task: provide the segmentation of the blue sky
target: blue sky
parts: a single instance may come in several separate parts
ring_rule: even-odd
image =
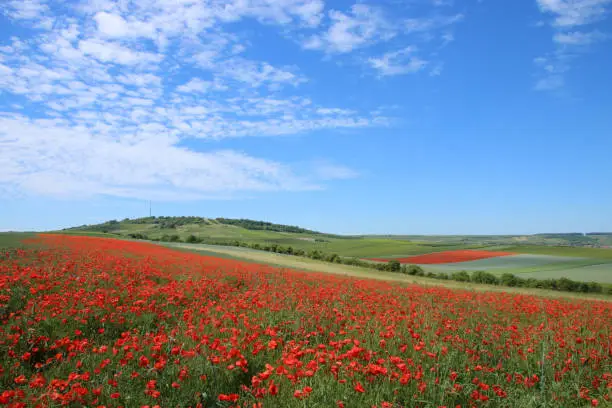
[[[74,1],[16,0],[4,2],[0,14],[0,230],[48,229],[148,215],[148,201],[153,200],[153,214],[254,218],[340,233],[457,234],[612,231],[612,105],[611,0],[422,0],[334,1],[312,0],[114,0]]]

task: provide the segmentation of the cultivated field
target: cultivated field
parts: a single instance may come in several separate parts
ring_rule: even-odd
[[[610,369],[612,302],[555,300],[518,294],[464,291],[349,278],[330,274],[305,273],[178,251],[147,243],[74,236],[40,236],[35,244],[44,250],[11,252],[0,257],[0,365],[2,369],[0,403],[11,406],[202,407],[473,407],[579,407],[608,405],[612,397],[612,373]]]
[[[380,258],[372,258],[373,262],[384,262],[394,259],[402,263],[419,265],[428,271],[439,273],[450,273],[460,271],[472,272],[477,271],[484,271],[500,275],[506,273],[514,274],[524,278],[550,279],[566,278],[578,281],[589,282],[589,281],[612,284],[612,249],[584,248],[552,247],[511,247],[503,250],[467,250],[439,252],[429,254],[406,257]],[[519,249],[523,254],[510,251]]]
[[[608,238],[612,241],[612,234],[577,237],[571,234],[543,234],[523,236],[497,236],[491,235],[469,236],[421,236],[417,235],[395,236],[345,236],[321,233],[308,230],[299,233],[293,232],[297,227],[271,224],[264,229],[252,229],[250,224],[225,224],[215,219],[191,217],[158,217],[129,220],[72,228],[61,233],[94,234],[104,236],[103,232],[125,236],[132,234],[142,234],[151,239],[159,239],[165,236],[176,235],[183,243],[191,234],[200,238],[206,243],[239,241],[251,244],[290,246],[294,249],[315,250],[347,257],[371,258],[402,257],[452,250],[471,249],[506,250],[510,252],[563,255],[568,252],[570,256],[604,258],[612,259],[612,249],[553,247],[549,245],[565,245],[578,241],[598,243],[607,243]],[[572,255],[577,251],[585,251],[583,255]]]

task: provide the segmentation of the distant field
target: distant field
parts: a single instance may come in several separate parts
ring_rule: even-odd
[[[381,262],[387,262],[393,259],[403,264],[434,264],[457,263],[464,263],[479,260],[513,255],[513,253],[487,250],[462,249],[460,250],[454,250],[418,255],[409,257],[389,258],[374,258],[370,260]]]
[[[29,233],[17,233],[9,232],[7,233],[0,233],[0,249],[9,248],[14,248],[23,247],[24,245],[22,242],[22,240],[36,236],[35,234]]]
[[[602,259],[608,259],[612,260],[612,248],[567,247],[541,246],[505,246],[501,250],[518,253],[529,254],[555,255],[558,256],[582,257]]]
[[[484,259],[466,262],[431,265],[427,265],[427,268],[452,271],[461,270],[488,270],[507,269],[540,268],[548,264],[566,263],[571,263],[577,261],[583,261],[585,258],[580,258],[544,255],[522,254],[518,255],[514,255]]]
[[[520,277],[542,279],[564,277],[578,281],[596,282],[612,284],[612,263],[603,264],[564,269],[560,266],[561,269],[552,269],[520,273]]]
[[[537,279],[558,278],[566,278],[578,281],[591,281],[612,284],[612,260],[579,257],[521,254],[522,255],[507,256],[467,262],[431,265],[421,265],[428,271],[450,273],[463,270],[470,271],[485,271],[497,274],[510,273],[526,278],[532,277]]]

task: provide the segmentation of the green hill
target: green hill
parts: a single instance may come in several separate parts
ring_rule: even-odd
[[[65,229],[59,232],[71,234],[103,234],[131,238],[183,242],[187,242],[192,235],[200,242],[217,244],[230,243],[237,241],[255,243],[262,245],[279,245],[307,251],[316,250],[327,253],[335,253],[342,256],[355,257],[395,256],[427,253],[469,247],[481,247],[480,243],[467,245],[463,242],[425,242],[384,237],[363,237],[334,235],[287,225],[244,219],[238,219],[191,217],[148,217],[135,219],[113,220],[94,225],[85,225]]]

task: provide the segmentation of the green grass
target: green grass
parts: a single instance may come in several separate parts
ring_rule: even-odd
[[[5,233],[0,233],[0,249],[19,248],[27,246],[23,242],[23,240],[34,237],[36,235],[32,233],[9,232]]]

